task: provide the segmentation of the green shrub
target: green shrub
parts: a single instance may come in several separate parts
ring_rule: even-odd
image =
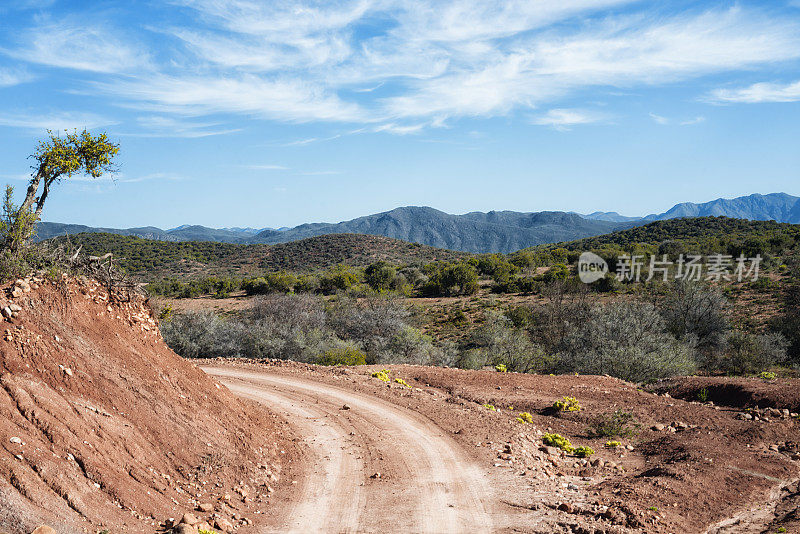
[[[780,333],[773,333],[756,335],[739,331],[733,331],[729,337],[727,354],[716,363],[717,368],[729,374],[742,375],[750,375],[758,373],[765,369],[784,363],[786,359],[786,350],[788,343]]]
[[[776,373],[772,372],[768,372],[764,371],[766,372],[762,372],[759,374],[759,378],[766,380],[774,380],[776,377]]]
[[[338,366],[342,365],[347,366],[366,365],[365,354],[361,351],[352,347],[344,347],[325,351],[318,359],[319,365],[332,366]]]
[[[380,380],[387,383],[391,381],[390,380],[389,374],[392,372],[388,369],[383,369],[379,371],[377,371],[372,373],[371,376]]]
[[[584,458],[588,457],[595,453],[594,449],[590,447],[586,446],[581,446],[576,448],[573,452],[577,457]]]
[[[507,370],[506,365],[501,363],[502,364],[498,364],[495,366],[495,370],[498,372],[504,373],[508,371]]]
[[[696,368],[693,347],[690,343],[678,341],[667,332],[665,322],[652,304],[644,302],[617,302],[591,308],[586,316],[571,324],[567,334],[559,344],[560,351],[556,368],[562,372],[574,372],[597,375],[606,374],[634,382],[646,382],[677,375],[691,374]]]
[[[350,288],[359,281],[359,276],[352,268],[342,265],[338,265],[330,269],[319,278],[320,290],[325,294],[332,294],[338,291],[344,291]]]
[[[576,412],[581,410],[581,407],[577,399],[573,397],[566,396],[561,399],[554,402],[553,407],[557,412]]]
[[[384,291],[392,288],[396,277],[396,269],[385,261],[381,261],[372,264],[367,267],[364,272],[364,278],[366,283],[373,289],[377,291]]]
[[[424,266],[424,271],[428,278],[427,282],[422,288],[423,294],[431,296],[470,295],[476,293],[478,289],[478,274],[474,266],[464,262],[456,263],[438,262]]]
[[[521,412],[518,417],[517,420],[523,423],[533,424],[533,420],[532,415],[528,412]]]
[[[545,445],[552,446],[563,450],[568,453],[572,453],[575,449],[567,438],[555,433],[546,433],[542,435],[542,440]]]
[[[621,410],[616,411],[598,416],[593,421],[588,431],[591,436],[596,437],[626,437],[635,434],[640,425],[631,413]]]

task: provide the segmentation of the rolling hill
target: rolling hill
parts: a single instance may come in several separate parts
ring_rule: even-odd
[[[674,250],[700,254],[725,253],[728,245],[750,243],[755,247],[761,247],[774,253],[782,254],[800,248],[800,225],[770,221],[755,221],[725,217],[710,217],[670,219],[651,222],[645,225],[611,233],[567,242],[551,244],[535,247],[531,250],[551,250],[557,248],[564,248],[571,251],[614,249],[629,251],[636,247],[665,245]]]
[[[83,246],[82,251],[91,255],[100,255],[111,252],[120,266],[136,279],[146,281],[175,276],[183,280],[211,276],[252,276],[272,271],[285,270],[296,272],[311,272],[342,263],[357,267],[365,266],[376,261],[383,260],[396,264],[422,264],[437,260],[454,260],[470,256],[469,254],[430,247],[379,236],[346,234],[324,235],[278,245],[254,244],[250,245],[196,241],[186,242],[160,241],[106,233],[84,233],[68,237],[71,247]],[[65,242],[68,238],[60,237],[55,242]]]

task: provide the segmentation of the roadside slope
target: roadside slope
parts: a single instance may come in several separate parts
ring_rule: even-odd
[[[32,278],[0,289],[0,309],[8,316],[0,326],[0,530],[28,533],[38,524],[48,523],[62,533],[106,528],[116,531],[153,532],[167,517],[179,517],[199,502],[212,503],[215,515],[230,522],[235,509],[247,513],[249,505],[242,497],[249,492],[251,501],[259,499],[253,489],[280,468],[276,463],[276,421],[264,410],[252,410],[196,367],[173,353],[163,342],[149,309],[143,301],[114,302],[98,283],[86,280]]]

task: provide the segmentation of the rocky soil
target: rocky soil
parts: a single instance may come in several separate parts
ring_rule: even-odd
[[[141,298],[119,303],[99,283],[85,279],[48,278],[41,274],[0,288],[0,453],[0,531],[26,534],[45,523],[60,533],[83,532],[156,532],[177,523],[190,510],[201,527],[206,525],[224,531],[260,523],[260,514],[283,487],[282,474],[292,453],[292,442],[286,442],[285,424],[262,407],[257,409],[236,397],[190,362],[182,360],[164,345],[148,305]]]
[[[745,380],[758,396],[722,396],[701,403],[695,394],[687,393],[684,378],[657,384],[648,391],[614,378],[599,376],[542,376],[410,366],[390,366],[389,384],[370,376],[378,367],[329,368],[282,361],[223,362],[216,360],[203,365],[231,367],[316,381],[376,397],[425,416],[454,440],[484,469],[485,476],[499,496],[492,508],[497,532],[637,532],[660,533],[715,532],[774,532],[783,526],[790,533],[800,524],[800,456],[796,400],[800,397],[800,380]],[[593,437],[589,430],[595,420],[618,410],[630,413],[638,424],[631,435],[620,437]],[[597,452],[585,459],[543,444],[544,433],[558,433],[570,439],[573,445],[588,445]],[[567,395],[577,398],[581,411],[556,413],[552,408],[553,402]],[[529,424],[517,420],[522,411],[532,414]],[[606,447],[607,441],[620,441],[619,447]],[[404,379],[410,387],[394,382],[394,377]],[[311,462],[311,450],[303,449]]]

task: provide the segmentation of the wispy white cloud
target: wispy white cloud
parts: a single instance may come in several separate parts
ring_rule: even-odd
[[[662,116],[656,114],[651,112],[652,113],[649,113],[650,118],[655,122],[662,125],[666,125],[670,123],[670,119],[666,117]]]
[[[800,81],[784,84],[763,82],[750,85],[751,86],[735,89],[717,89],[706,96],[705,100],[717,103],[757,103],[780,102],[791,102],[800,101]]]
[[[333,175],[337,175],[344,174],[340,171],[334,170],[323,170],[319,171],[314,171],[302,172],[298,175],[307,176],[318,176]]]
[[[30,62],[55,67],[102,73],[127,73],[141,69],[149,64],[149,56],[147,52],[125,40],[119,34],[119,30],[113,31],[100,24],[90,26],[75,20],[67,19],[62,21],[45,23],[23,32],[23,37],[17,48],[5,51],[10,56]]]
[[[118,135],[132,137],[166,137],[189,138],[197,138],[228,134],[241,131],[241,128],[235,128],[221,129],[219,123],[201,123],[188,121],[165,116],[143,116],[136,119],[137,124],[145,131],[132,133],[123,133]]]
[[[405,125],[393,123],[386,123],[388,124],[383,124],[372,129],[373,132],[385,132],[400,135],[406,135],[418,133],[426,127],[426,124],[415,124]]]
[[[577,125],[593,123],[606,119],[606,115],[600,113],[578,109],[550,109],[547,113],[533,118],[532,123],[539,125],[550,126],[558,130],[565,131],[570,129],[570,127]]]
[[[35,78],[26,71],[19,69],[12,69],[0,68],[0,88],[13,86],[31,81]]]
[[[687,11],[655,17],[636,10],[636,0],[562,0],[558,2],[533,2],[529,0],[455,0],[445,3],[434,0],[342,0],[335,2],[262,2],[254,0],[171,0],[170,5],[189,11],[195,24],[179,26],[175,22],[153,30],[175,37],[168,61],[104,22],[81,24],[72,19],[42,23],[26,32],[17,48],[5,52],[31,62],[104,74],[89,84],[89,91],[106,94],[122,105],[158,114],[192,117],[231,113],[257,119],[288,122],[330,121],[359,124],[372,131],[408,134],[462,117],[496,117],[523,110],[558,108],[559,102],[594,87],[617,91],[684,81],[709,74],[755,68],[761,65],[800,58],[800,21],[751,6]],[[230,133],[215,123],[171,129],[186,137]],[[552,126],[579,118],[546,114],[537,118]],[[719,102],[743,96],[721,90],[714,95]],[[793,99],[793,85],[772,93]],[[614,14],[614,8],[630,4],[623,14]],[[154,135],[171,130],[153,125]],[[317,139],[296,141],[298,146]]]
[[[279,146],[287,147],[298,146],[303,146],[319,142],[329,141],[341,138],[343,134],[337,134],[335,135],[321,138],[319,137],[313,137],[300,139],[283,143],[279,143]]]
[[[679,123],[680,125],[684,126],[698,124],[705,122],[706,118],[703,116],[696,116],[696,117],[689,119],[684,120]]]
[[[343,101],[333,92],[320,85],[302,80],[289,78],[273,79],[250,74],[235,77],[224,76],[188,77],[162,75],[131,79],[127,78],[94,83],[95,87],[105,93],[126,98],[135,107],[154,111],[195,116],[224,112],[255,115],[260,118],[293,122],[324,121],[365,121],[369,120],[359,105]]]
[[[706,120],[704,116],[696,116],[692,118],[686,119],[675,119],[659,115],[651,112],[649,115],[652,120],[658,124],[663,125],[667,125],[676,124],[681,126],[685,126],[697,124],[704,122]]]
[[[177,173],[167,172],[159,172],[130,176],[121,172],[105,173],[97,178],[84,175],[76,175],[70,178],[67,182],[79,183],[83,182],[94,183],[134,183],[154,181],[181,181],[186,179],[186,177]]]
[[[281,165],[267,164],[255,164],[253,165],[242,165],[241,167],[253,170],[288,170],[289,168],[285,166]]]
[[[29,129],[40,133],[46,130],[54,130],[91,129],[116,124],[113,120],[92,113],[72,112],[56,112],[48,114],[28,113],[0,113],[0,126]]]
[[[770,18],[738,7],[728,10],[676,16],[666,19],[648,20],[638,16],[615,17],[575,31],[561,32],[555,31],[523,36],[506,52],[495,49],[469,67],[451,71],[434,79],[415,82],[408,93],[388,100],[388,108],[393,114],[401,117],[438,115],[463,116],[485,116],[502,115],[517,107],[530,107],[542,102],[555,100],[579,89],[595,86],[625,87],[669,83],[719,71],[742,69],[758,64],[800,57],[800,34],[797,23]]]

